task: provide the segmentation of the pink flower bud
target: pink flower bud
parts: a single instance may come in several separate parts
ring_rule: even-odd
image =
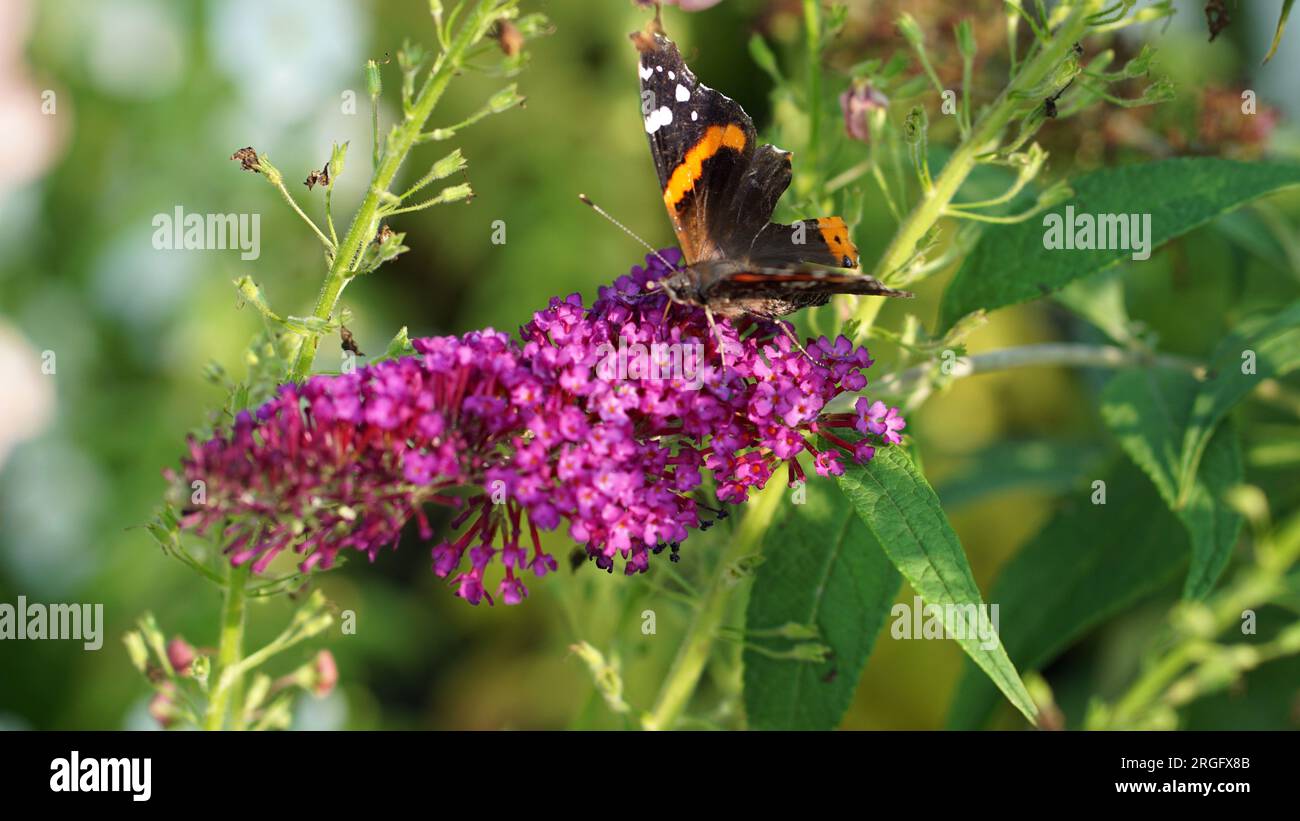
[[[175,636],[167,646],[167,654],[170,663],[177,673],[183,676],[188,675],[189,668],[197,655],[193,647],[180,636]]]
[[[171,682],[166,682],[150,701],[148,707],[148,711],[151,717],[155,719],[163,729],[167,729],[176,723],[180,714],[171,696],[175,693],[175,689]]]
[[[315,674],[315,681],[312,691],[319,697],[323,697],[329,694],[335,687],[338,679],[338,672],[334,656],[327,650],[320,650],[314,660],[313,666]]]
[[[889,105],[889,98],[866,82],[856,82],[840,96],[840,104],[845,120],[845,128],[851,138],[865,143],[870,141],[870,117],[877,111],[884,111]]]

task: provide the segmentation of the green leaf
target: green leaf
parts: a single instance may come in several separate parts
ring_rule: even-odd
[[[763,562],[757,569],[746,616],[747,646],[744,653],[744,697],[749,727],[769,729],[832,729],[838,725],[853,697],[862,670],[902,582],[870,530],[857,517],[835,489],[821,482],[805,485],[806,504],[789,505],[764,536]],[[790,653],[796,645],[808,642],[788,637],[791,631],[782,628],[793,624],[813,627],[817,642],[830,648],[832,656],[820,663],[773,657],[770,653]]]
[[[1293,266],[1287,254],[1295,253],[1287,247],[1294,242],[1290,237],[1279,233],[1275,226],[1261,214],[1266,213],[1260,208],[1244,208],[1224,215],[1213,222],[1212,228],[1230,243],[1234,252],[1242,259],[1253,257],[1260,259],[1283,271],[1288,271]]]
[[[774,53],[760,34],[754,34],[751,38],[748,45],[751,58],[777,85],[781,85],[785,82],[780,70]]]
[[[1113,468],[1100,474],[1105,482],[1106,504],[1092,504],[1093,490],[1080,492],[1006,564],[991,590],[990,599],[999,604],[1002,639],[1010,657],[1021,671],[1041,670],[1090,629],[1167,584],[1179,570],[1188,552],[1188,539],[1151,484],[1128,460],[1118,460]],[[998,702],[998,692],[972,663],[967,664],[949,713],[948,726],[953,729],[976,729],[982,727]]]
[[[1057,301],[1090,323],[1117,343],[1132,344],[1138,342],[1138,336],[1127,309],[1122,278],[1116,269],[1070,283],[1054,296]]]
[[[1268,52],[1263,63],[1268,63],[1275,54],[1280,44],[1287,22],[1290,13],[1295,0],[1285,0],[1276,26],[1275,33]]]
[[[991,225],[949,285],[940,304],[940,328],[946,328],[976,309],[990,310],[1030,300],[1059,289],[1075,279],[1094,274],[1131,257],[1131,249],[1057,251],[1045,247],[1046,220],[1054,214],[1064,219],[1066,206],[1074,208],[1074,214],[1150,214],[1150,237],[1146,237],[1150,251],[1234,208],[1285,187],[1300,184],[1300,165],[1236,161],[1213,158],[1179,158],[1152,163],[1102,169],[1070,182],[1076,196],[1042,217],[1011,225]]]
[[[863,466],[850,466],[837,481],[901,574],[927,603],[935,605],[982,605],[982,600],[961,545],[941,507],[936,494],[900,447],[878,448],[875,458]],[[978,636],[978,626],[969,622],[967,611],[955,607],[957,643],[1031,722],[1036,720],[1036,709],[999,638],[993,648],[985,648]]]
[[[1225,424],[1213,438],[1205,452],[1205,460],[1183,505],[1176,497],[1178,461],[1199,383],[1190,374],[1164,370],[1149,371],[1133,370],[1117,374],[1103,389],[1101,415],[1132,460],[1149,476],[1167,506],[1173,510],[1190,535],[1191,562],[1183,593],[1187,598],[1200,598],[1208,594],[1226,566],[1241,530],[1244,519],[1222,499],[1225,492],[1242,481],[1243,472],[1240,447],[1235,429]]]
[[[1300,367],[1300,302],[1296,302],[1272,318],[1247,321],[1218,345],[1210,363],[1210,376],[1196,395],[1182,445],[1182,451],[1177,470],[1177,503],[1184,506],[1192,494],[1195,477],[1215,428],[1226,413],[1265,379],[1284,375]],[[1245,355],[1248,350],[1254,353],[1254,373],[1247,373]]]

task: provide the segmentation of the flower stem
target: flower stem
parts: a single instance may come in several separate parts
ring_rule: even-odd
[[[1175,355],[1133,350],[1111,345],[1094,345],[1079,343],[1044,343],[1001,349],[956,360],[943,379],[958,379],[975,375],[1031,367],[1086,367],[1112,369],[1149,366],[1187,372],[1200,379],[1205,377],[1206,367],[1194,360]],[[870,395],[908,396],[911,407],[919,404],[932,393],[934,384],[924,384],[934,377],[935,369],[932,364],[923,364],[877,378],[872,383]],[[848,413],[861,394],[845,394],[834,399],[822,410],[823,414]]]
[[[227,578],[225,598],[223,606],[216,669],[213,678],[215,682],[204,724],[206,730],[219,730],[223,728],[228,705],[233,707],[234,724],[238,725],[242,694],[242,675],[229,683],[224,680],[226,671],[239,665],[242,659],[245,613],[245,586],[248,575],[248,566],[231,567]]]
[[[417,143],[423,128],[454,75],[460,70],[469,50],[483,35],[490,20],[485,20],[496,6],[495,0],[483,0],[470,20],[463,25],[444,53],[438,58],[412,106],[390,134],[365,196],[331,262],[329,270],[318,296],[313,316],[326,321],[332,316],[340,296],[366,244],[375,236],[382,195],[388,191],[406,156]],[[292,381],[302,381],[310,374],[321,335],[317,332],[307,332],[304,337],[290,374]]]
[[[820,6],[821,0],[803,0],[808,57],[808,88],[809,136],[808,140],[809,166],[814,172],[814,178],[820,187],[821,181],[819,148],[822,114],[821,97],[822,81],[821,54],[822,44],[822,11]]]
[[[984,373],[1030,367],[1054,366],[1091,367],[1112,369],[1152,365],[1162,368],[1185,371],[1202,378],[1206,372],[1204,366],[1194,360],[1170,354],[1151,353],[1108,345],[1095,345],[1079,343],[1041,343],[1002,349],[976,355],[954,362],[949,377],[958,378]],[[900,392],[929,376],[932,369],[926,364],[877,379],[877,387],[890,392]]]
[[[321,230],[309,216],[305,213],[285,186],[282,179],[276,179],[276,187],[285,201],[308,225],[321,241],[327,250],[334,251],[335,245]]]
[[[1003,131],[1025,104],[1024,91],[1039,86],[1066,57],[1076,41],[1082,37],[1088,26],[1087,19],[1097,0],[1082,0],[1073,7],[1053,38],[1031,59],[1026,62],[999,96],[975,123],[968,137],[962,141],[934,181],[933,187],[924,193],[900,226],[875,267],[874,277],[886,281],[913,258],[918,246],[941,217],[982,156],[995,149]],[[863,342],[884,301],[883,297],[863,297],[860,302],[856,317],[859,321],[856,341]]]
[[[755,551],[762,535],[766,530],[785,491],[784,482],[773,481],[753,499],[738,530],[720,558],[712,581],[699,604],[691,624],[675,659],[661,687],[651,711],[642,718],[642,728],[650,730],[670,729],[675,726],[695,690],[708,661],[733,594],[742,587],[736,576],[736,563]]]

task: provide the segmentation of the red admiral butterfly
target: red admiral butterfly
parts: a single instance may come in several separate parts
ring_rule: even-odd
[[[912,294],[888,288],[871,276],[845,270],[857,268],[860,257],[841,216],[806,220],[787,225],[770,222],[778,201],[792,180],[791,154],[770,145],[756,146],[757,134],[750,116],[732,99],[698,82],[675,46],[652,21],[647,30],[630,35],[640,54],[639,71],[644,121],[665,204],[687,265],[659,283],[675,300],[703,306],[720,316],[736,318],[747,315],[770,319],[824,303],[835,293],[906,297]]]

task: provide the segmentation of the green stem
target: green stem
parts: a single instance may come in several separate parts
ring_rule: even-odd
[[[486,29],[481,17],[496,4],[486,0],[476,11],[474,17],[463,25],[448,49],[436,62],[414,103],[401,122],[390,134],[386,148],[375,170],[369,187],[333,259],[319,294],[313,314],[315,318],[328,321],[365,246],[375,235],[381,196],[388,191],[406,156],[416,144],[425,125],[452,78],[461,69],[466,53]],[[290,375],[292,381],[302,381],[310,374],[321,334],[309,331],[304,337]]]
[[[329,251],[333,251],[335,246],[331,241],[320,229],[310,217],[305,213],[285,186],[282,179],[276,179],[276,186],[282,197],[286,202],[308,225]]]
[[[734,574],[736,563],[753,553],[769,523],[786,489],[783,482],[773,481],[753,499],[737,533],[720,558],[711,583],[699,605],[688,631],[650,712],[642,718],[642,728],[649,730],[671,729],[675,726],[695,690],[711,654],[733,595],[741,587]]]
[[[242,698],[242,677],[238,677],[232,682],[222,682],[226,671],[240,664],[242,657],[245,615],[245,585],[248,574],[247,566],[231,568],[227,578],[225,599],[223,604],[216,669],[211,679],[216,682],[210,699],[204,726],[206,730],[219,730],[223,728],[228,705],[233,705],[234,724],[238,730],[240,705]]]
[[[1115,711],[1109,722],[1110,728],[1119,730],[1130,729],[1133,721],[1139,716],[1145,713],[1171,683],[1180,675],[1191,660],[1191,645],[1185,642],[1165,656],[1136,682],[1116,706]]]
[[[960,379],[976,375],[1033,367],[1070,367],[1116,369],[1135,367],[1151,367],[1182,371],[1201,379],[1205,377],[1205,367],[1197,361],[1176,355],[1129,349],[1110,345],[1093,345],[1082,343],[1041,343],[1001,349],[965,357],[954,362],[948,372],[942,375],[943,381]],[[936,377],[934,363],[925,363],[900,371],[882,375],[872,379],[870,396],[911,397],[910,402],[918,404],[932,393]],[[843,394],[826,405],[823,414],[848,413],[861,394]]]
[[[809,138],[808,142],[809,168],[813,171],[817,186],[821,186],[820,160],[819,153],[822,112],[822,93],[821,42],[822,30],[820,0],[804,0],[804,10],[808,57],[808,88]]]
[[[1073,8],[1053,39],[1031,59],[1024,63],[1017,74],[994,102],[979,118],[968,137],[962,141],[934,182],[933,188],[925,193],[902,223],[876,265],[874,276],[885,281],[912,258],[918,245],[941,217],[982,156],[995,149],[1003,131],[1024,105],[1023,91],[1040,85],[1066,58],[1074,43],[1081,39],[1086,30],[1089,11],[1098,4],[1094,0],[1084,0]],[[865,297],[859,302],[857,339],[863,341],[883,302],[881,297]]]

